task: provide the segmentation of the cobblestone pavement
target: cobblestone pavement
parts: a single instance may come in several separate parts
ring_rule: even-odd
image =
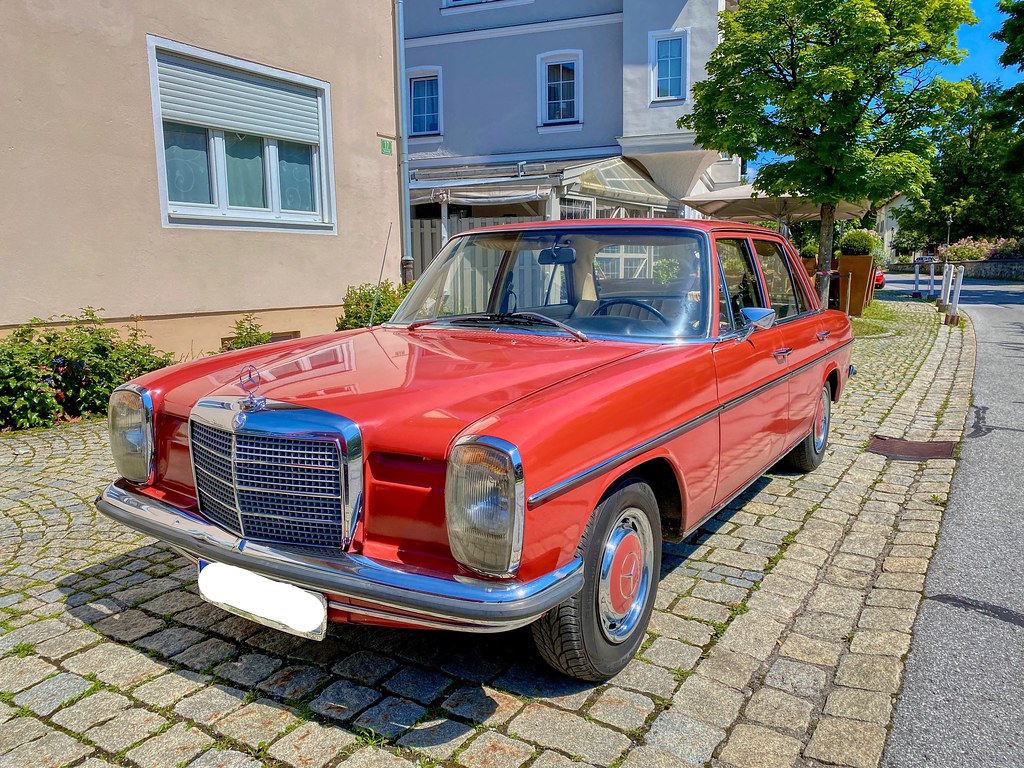
[[[832,444],[823,466],[811,475],[770,474],[688,541],[666,547],[658,601],[647,641],[637,658],[611,682],[596,686],[558,677],[539,663],[526,629],[495,637],[340,626],[321,644],[269,630],[205,604],[196,594],[194,566],[165,548],[98,515],[91,500],[113,474],[102,422],[0,436],[0,768],[70,765],[196,766],[464,766],[468,768],[707,765],[738,768],[879,764],[955,461],[894,462],[863,451],[871,434],[960,440],[970,393],[975,341],[970,326],[940,326],[935,311],[922,303],[891,303],[901,318],[889,335],[857,341],[853,357],[859,371],[834,414]]]

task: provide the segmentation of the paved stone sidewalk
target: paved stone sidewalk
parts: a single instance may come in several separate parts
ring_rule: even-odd
[[[555,676],[537,661],[527,629],[495,637],[340,626],[321,644],[259,627],[204,603],[196,594],[194,566],[165,548],[96,514],[91,501],[113,473],[102,422],[0,436],[0,768],[70,765],[211,766],[462,766],[466,768],[708,765],[736,768],[878,765],[955,462],[893,462],[863,451],[871,434],[959,440],[963,430],[973,371],[974,340],[970,326],[946,328],[927,304],[893,302],[902,319],[892,335],[857,341],[853,356],[859,372],[834,413],[833,442],[822,468],[808,476],[768,474],[740,499],[685,543],[666,546],[657,608],[646,644],[624,673],[599,687]]]

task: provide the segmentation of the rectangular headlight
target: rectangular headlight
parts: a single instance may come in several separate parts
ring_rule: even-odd
[[[470,436],[461,439],[452,450],[448,462],[445,492],[446,521],[452,554],[458,562],[479,573],[492,576],[511,576],[518,570],[522,549],[524,517],[523,475],[518,450],[510,444],[497,438]]]
[[[118,473],[131,482],[142,484],[151,482],[154,462],[154,446],[152,404],[147,391],[140,387],[126,385],[115,390],[110,397],[108,412],[108,420],[111,450]]]

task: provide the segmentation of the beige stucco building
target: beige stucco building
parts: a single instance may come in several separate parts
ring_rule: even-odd
[[[244,312],[255,312],[265,330],[305,336],[332,330],[347,286],[378,279],[389,223],[394,223],[384,274],[396,280],[400,273],[400,199],[394,77],[395,53],[392,3],[311,0],[301,3],[254,3],[232,0],[204,4],[182,0],[86,0],[56,3],[43,0],[5,0],[0,6],[0,180],[0,334],[31,318],[77,313],[82,306],[103,307],[103,316],[118,322],[137,314],[156,345],[180,355],[197,355],[217,348]]]

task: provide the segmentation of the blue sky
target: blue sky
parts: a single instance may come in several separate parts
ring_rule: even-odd
[[[960,80],[974,74],[986,83],[999,80],[1004,87],[1024,81],[1024,74],[1017,68],[1003,68],[998,59],[1005,47],[1002,43],[991,38],[992,33],[1001,27],[1006,16],[998,11],[997,0],[971,0],[971,7],[980,21],[972,27],[962,27],[959,33],[960,46],[968,51],[968,55],[958,66],[946,66],[938,69],[938,73],[950,80]]]

